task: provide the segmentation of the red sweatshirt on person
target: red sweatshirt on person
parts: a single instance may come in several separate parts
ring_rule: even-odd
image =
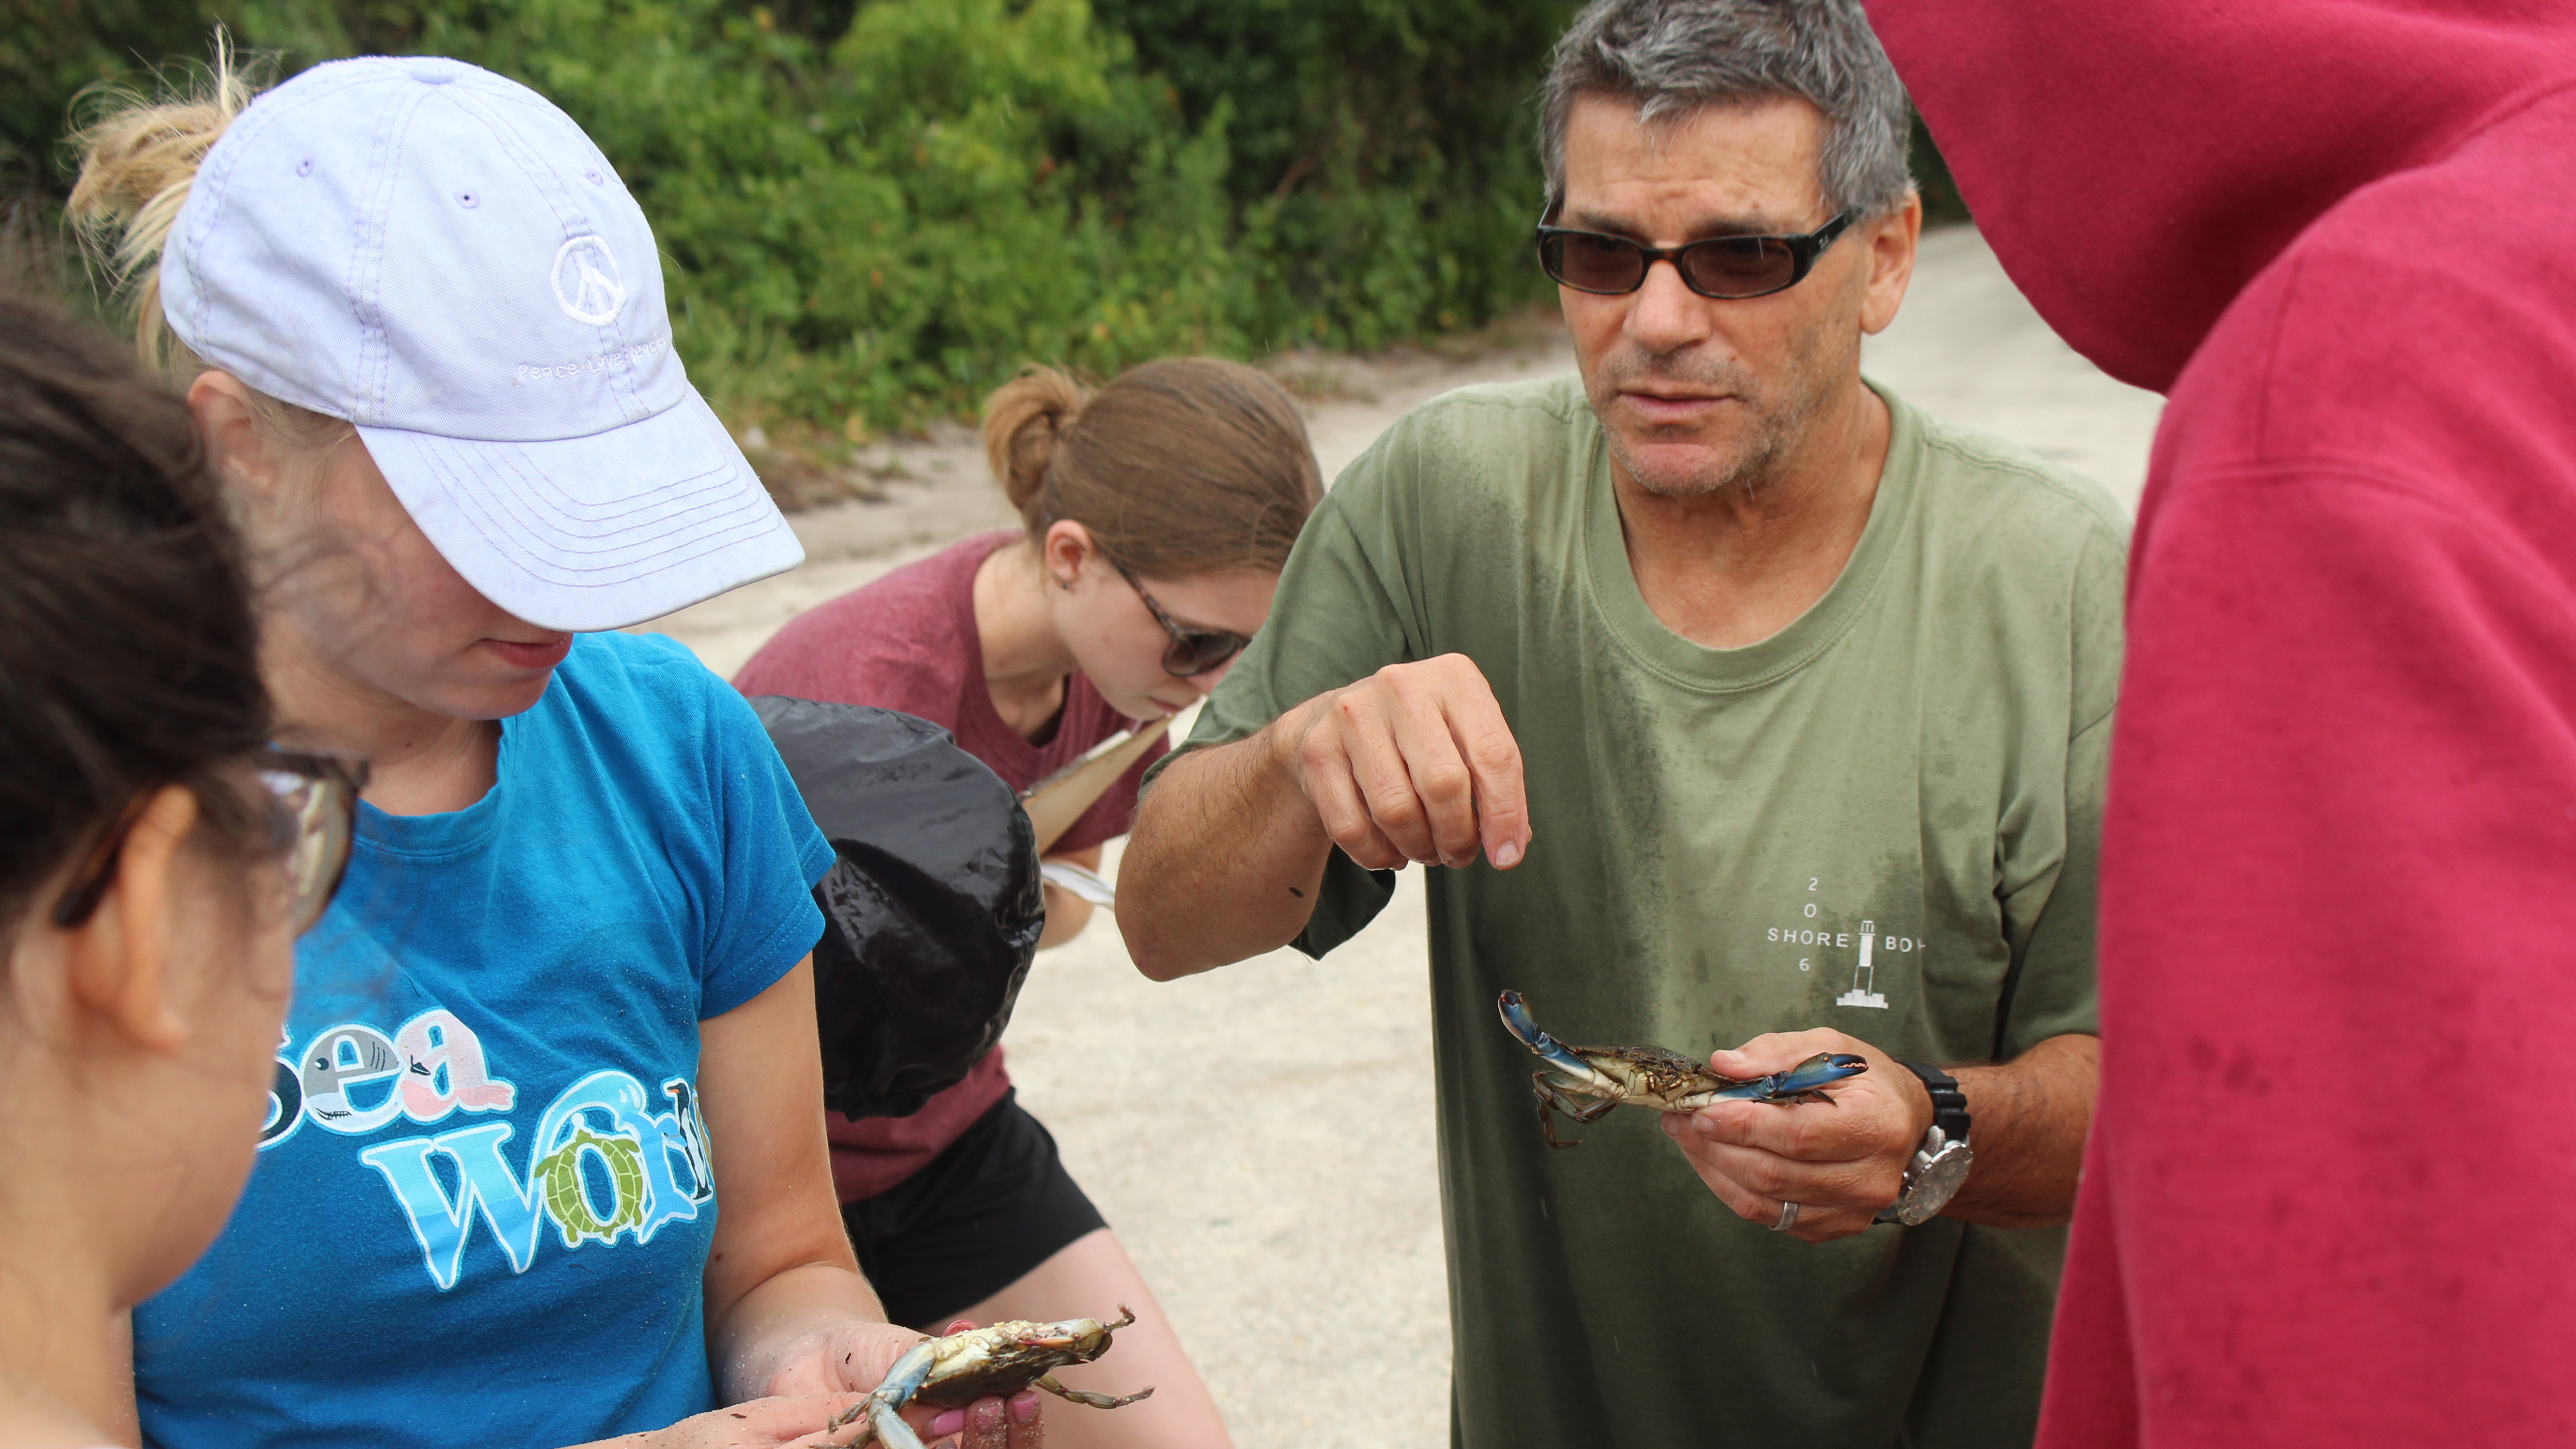
[[[2132,556],[2126,672],[2113,750],[2100,883],[2103,1080],[2059,1310],[2040,1442],[2054,1447],[2563,1443],[2576,1426],[2576,7],[2559,0],[1871,0],[1872,20],[2003,264],[2060,334],[2119,378],[2169,392]]]

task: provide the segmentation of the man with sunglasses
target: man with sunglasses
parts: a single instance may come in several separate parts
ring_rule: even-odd
[[[2027,1442],[2096,1066],[2092,944],[2094,845],[2119,656],[2126,521],[2103,491],[2001,441],[1932,420],[1860,376],[1860,339],[1892,321],[1910,273],[1920,212],[1906,168],[1906,99],[1851,0],[1598,0],[1560,42],[1542,100],[1550,200],[1535,240],[1574,337],[1581,377],[1457,392],[1413,412],[1342,476],[1290,558],[1272,617],[1145,797],[1121,875],[1120,925],[1142,970],[1166,979],[1290,944],[1320,954],[1366,924],[1407,862],[1428,865],[1441,1156],[1454,1300],[1454,1424],[1463,1445],[1727,1442],[1859,1445]],[[1607,1114],[1553,1153],[1532,1118],[1530,1056],[1495,1017],[1504,989],[1569,1040],[1679,1048],[1746,1079],[1831,1051],[1867,1060],[1822,1103],[1726,1102],[1692,1115]]]

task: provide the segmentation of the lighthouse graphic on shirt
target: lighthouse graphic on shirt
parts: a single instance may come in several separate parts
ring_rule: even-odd
[[[380,1177],[421,1247],[425,1269],[441,1292],[456,1286],[469,1239],[479,1230],[491,1233],[517,1274],[530,1269],[549,1230],[566,1252],[587,1244],[648,1243],[666,1222],[694,1220],[715,1195],[710,1159],[692,1082],[673,1077],[652,1090],[628,1072],[604,1068],[578,1079],[546,1106],[530,1139],[519,1141],[515,1124],[496,1118],[517,1104],[518,1087],[492,1075],[480,1038],[452,1012],[437,1008],[412,1017],[389,1034],[362,1023],[338,1023],[315,1032],[299,1049],[289,1040],[279,1057],[260,1147],[268,1151],[302,1131],[370,1138],[397,1124],[448,1129],[371,1142],[355,1158]]]

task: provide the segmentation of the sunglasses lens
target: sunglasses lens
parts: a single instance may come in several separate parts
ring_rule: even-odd
[[[1544,268],[1555,281],[1582,291],[1616,294],[1635,290],[1642,283],[1645,270],[1644,256],[1634,245],[1617,238],[1583,233],[1559,233],[1546,236],[1541,254]]]
[[[1681,259],[1690,288],[1704,295],[1719,298],[1758,296],[1788,288],[1797,278],[1796,256],[1782,240],[1770,237],[1714,238],[1688,247]]]
[[[1229,632],[1188,630],[1176,637],[1167,649],[1163,662],[1167,673],[1177,677],[1188,678],[1218,667],[1246,647],[1249,641]]]

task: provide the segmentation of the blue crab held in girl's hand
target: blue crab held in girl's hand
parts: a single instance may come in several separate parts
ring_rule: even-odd
[[[864,1416],[867,1424],[843,1449],[854,1449],[874,1438],[887,1449],[922,1449],[921,1440],[898,1414],[913,1401],[958,1408],[986,1396],[1010,1397],[1031,1386],[1090,1407],[1112,1409],[1150,1397],[1152,1388],[1117,1397],[1067,1388],[1052,1376],[1057,1367],[1095,1361],[1112,1346],[1112,1331],[1137,1322],[1132,1310],[1120,1304],[1121,1319],[1108,1324],[1087,1317],[1048,1323],[1007,1321],[925,1340],[896,1362],[873,1392],[825,1426],[828,1433]]]
[[[1573,1047],[1554,1039],[1535,1025],[1517,991],[1503,990],[1497,1003],[1505,1029],[1551,1068],[1532,1074],[1538,1116],[1547,1142],[1553,1149],[1577,1146],[1579,1142],[1558,1140],[1552,1122],[1559,1110],[1578,1123],[1591,1124],[1619,1105],[1639,1105],[1665,1112],[1692,1112],[1720,1100],[1754,1100],[1783,1104],[1805,1101],[1833,1104],[1825,1087],[1866,1071],[1866,1058],[1850,1053],[1817,1054],[1788,1070],[1748,1080],[1721,1077],[1689,1058],[1660,1047]]]

